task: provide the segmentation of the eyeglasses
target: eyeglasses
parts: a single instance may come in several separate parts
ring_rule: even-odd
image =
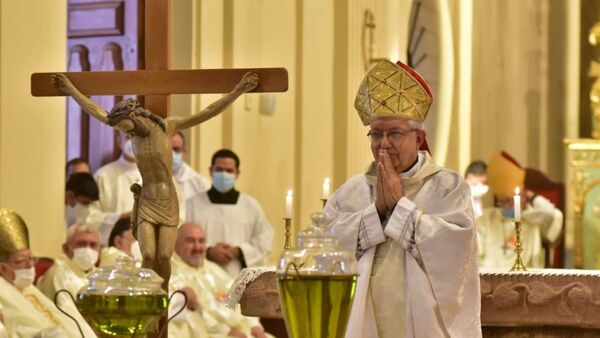
[[[371,130],[367,133],[367,135],[373,143],[380,143],[386,135],[391,140],[396,142],[401,140],[405,137],[411,132],[417,130],[415,127],[410,129],[406,130],[397,129],[386,132]]]
[[[31,257],[27,258],[18,258],[14,260],[13,260],[9,262],[15,266],[31,266],[35,265],[38,261],[38,258],[36,257]]]

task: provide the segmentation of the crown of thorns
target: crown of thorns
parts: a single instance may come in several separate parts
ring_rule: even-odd
[[[127,99],[120,102],[115,105],[107,116],[108,119],[107,124],[113,126],[117,124],[122,120],[127,117],[132,113],[139,116],[146,117],[157,123],[164,131],[166,130],[165,126],[164,121],[161,117],[142,107],[139,102],[133,99]]]

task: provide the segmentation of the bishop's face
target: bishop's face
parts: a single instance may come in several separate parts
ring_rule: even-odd
[[[379,154],[381,150],[386,151],[389,155],[396,172],[400,173],[410,169],[417,159],[419,147],[423,142],[425,138],[425,132],[420,129],[415,129],[410,126],[408,119],[396,117],[379,117],[372,120],[370,124],[370,130],[371,150],[376,161],[378,161]]]
[[[6,261],[0,261],[0,275],[8,281],[12,283],[15,278],[15,270],[20,269],[27,269],[33,267],[36,261],[35,256],[34,258],[30,249],[25,249],[11,255]]]

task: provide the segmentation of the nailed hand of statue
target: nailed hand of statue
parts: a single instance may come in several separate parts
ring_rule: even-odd
[[[56,73],[51,75],[51,81],[54,86],[62,92],[67,94],[72,92],[71,89],[73,85],[72,85],[70,81],[65,74],[60,73]]]
[[[258,84],[259,78],[258,73],[255,71],[246,72],[236,87],[236,90],[238,90],[244,93],[252,90],[256,88]]]

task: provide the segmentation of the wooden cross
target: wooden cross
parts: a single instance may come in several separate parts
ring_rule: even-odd
[[[251,92],[285,92],[288,88],[288,77],[286,68],[184,70],[168,70],[170,43],[169,39],[170,27],[171,0],[144,0],[143,8],[144,12],[144,70],[132,71],[74,72],[65,73],[71,82],[85,95],[144,95],[143,100],[139,99],[143,106],[161,117],[169,116],[169,94],[218,93],[227,93],[231,91],[247,71],[254,70],[259,74],[259,85]],[[33,73],[31,79],[31,92],[33,96],[65,96],[62,92],[53,86],[50,80],[51,73]]]
[[[216,93],[228,93],[235,87],[245,73],[250,70],[257,71],[259,78],[258,86],[251,92],[283,92],[288,90],[288,76],[285,68],[235,69],[209,70],[169,70],[169,53],[170,43],[169,39],[170,27],[171,0],[145,0],[140,3],[144,11],[144,71],[69,72],[65,74],[80,92],[86,95],[143,95],[144,99],[138,98],[145,108],[164,118],[169,115],[169,94]],[[33,96],[65,96],[62,92],[53,86],[50,78],[53,73],[34,73],[31,78],[31,91]],[[160,328],[167,328],[166,314],[160,320]],[[152,337],[167,337],[166,329],[161,335],[155,332],[151,333]]]

